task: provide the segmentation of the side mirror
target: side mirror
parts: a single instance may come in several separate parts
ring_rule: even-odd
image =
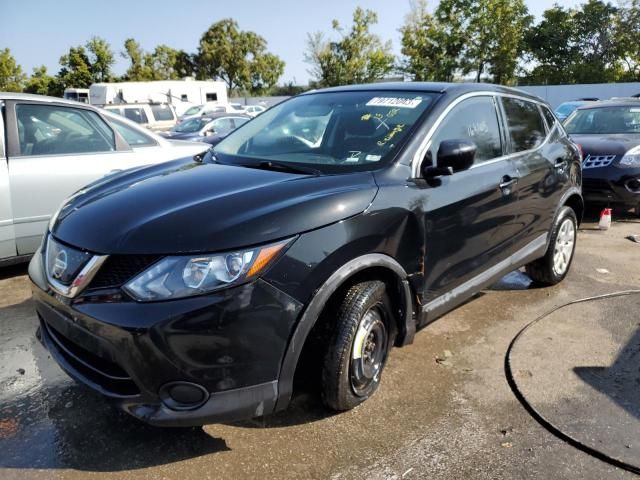
[[[440,143],[437,155],[437,169],[450,169],[453,173],[469,169],[473,165],[477,147],[473,141],[457,139],[445,140]]]

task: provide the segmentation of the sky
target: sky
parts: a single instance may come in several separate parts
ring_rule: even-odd
[[[153,50],[156,45],[163,44],[195,53],[202,33],[212,24],[224,18],[234,18],[242,30],[252,30],[264,37],[268,43],[268,50],[282,58],[287,63],[280,83],[306,84],[309,80],[308,65],[304,61],[307,33],[318,31],[330,32],[332,19],[338,19],[342,25],[349,26],[354,9],[359,6],[377,11],[379,22],[371,29],[384,40],[391,40],[395,54],[400,53],[400,37],[398,30],[410,8],[410,0],[208,0],[108,0],[103,2],[94,0],[29,0],[24,3],[19,0],[0,0],[0,49],[8,47],[25,72],[31,74],[34,67],[45,65],[51,74],[59,72],[59,57],[67,52],[70,46],[82,45],[94,35],[107,39],[116,54],[115,74],[123,74],[127,68],[127,61],[120,56],[125,39],[133,37],[147,50]],[[556,3],[566,7],[575,6],[583,2],[579,0],[525,0],[531,13],[539,18],[543,11]],[[430,6],[436,5],[437,1],[428,1]]]

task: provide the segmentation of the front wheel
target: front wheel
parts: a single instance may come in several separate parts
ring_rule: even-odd
[[[379,281],[366,281],[351,287],[344,296],[338,310],[337,323],[324,356],[322,372],[322,394],[324,403],[332,409],[340,411],[352,409],[370,397],[378,388],[389,351],[395,339],[395,324],[392,318],[392,312],[385,284]]]
[[[577,235],[577,219],[574,211],[569,207],[563,207],[556,218],[551,231],[549,245],[545,256],[531,263],[526,266],[526,272],[536,283],[549,286],[557,284],[564,279],[568,272],[572,262],[575,250]]]

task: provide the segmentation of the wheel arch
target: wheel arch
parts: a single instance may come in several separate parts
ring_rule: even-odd
[[[399,313],[396,318],[398,330],[396,346],[411,344],[415,335],[416,326],[414,312],[413,296],[404,268],[393,258],[385,254],[373,253],[358,257],[345,264],[332,274],[316,292],[301,316],[290,339],[282,363],[278,383],[278,399],[275,410],[283,410],[288,406],[293,390],[293,381],[300,358],[312,330],[328,304],[336,293],[340,292],[342,288],[361,280],[368,280],[377,279],[395,287],[390,293],[393,306]]]
[[[562,203],[563,206],[567,206],[573,209],[576,215],[577,220],[579,226],[581,223],[583,218],[585,206],[584,205],[584,201],[582,196],[578,193],[572,190]]]

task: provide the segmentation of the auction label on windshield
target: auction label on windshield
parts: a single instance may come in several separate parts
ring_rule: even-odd
[[[422,97],[409,98],[389,97],[374,97],[365,104],[368,106],[387,107],[408,108],[412,109],[417,107],[422,101]]]

